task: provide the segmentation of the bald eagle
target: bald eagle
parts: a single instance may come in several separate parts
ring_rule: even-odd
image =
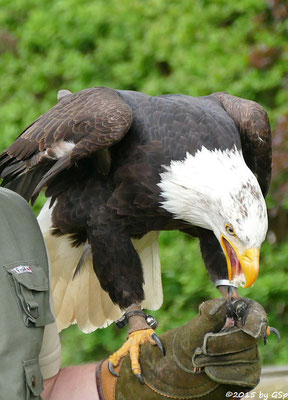
[[[271,172],[271,138],[269,122],[266,112],[259,104],[221,92],[198,98],[184,95],[165,95],[154,97],[139,92],[118,90],[96,86],[73,94],[67,90],[58,92],[58,103],[29,126],[0,156],[0,173],[5,187],[12,189],[33,202],[44,187],[49,201],[41,212],[39,219],[48,247],[52,264],[52,287],[60,329],[77,322],[83,330],[90,331],[116,320],[125,310],[138,310],[142,307],[153,309],[160,307],[162,300],[160,267],[158,245],[158,232],[164,230],[179,230],[199,239],[205,265],[213,281],[225,279],[236,285],[251,286],[256,280],[259,269],[259,250],[267,232],[267,212],[264,199],[269,187]],[[147,326],[137,324],[136,332],[147,332]]]

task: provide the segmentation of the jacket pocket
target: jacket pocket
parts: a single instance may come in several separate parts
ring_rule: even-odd
[[[9,275],[10,274],[21,309],[24,323],[27,326],[31,326],[40,327],[55,321],[50,309],[49,296],[49,281],[43,269],[35,262],[18,262],[4,266]]]
[[[38,359],[35,359],[26,361],[23,362],[25,381],[26,385],[26,395],[25,400],[40,400],[41,398],[40,396],[43,390],[43,379],[41,373]]]

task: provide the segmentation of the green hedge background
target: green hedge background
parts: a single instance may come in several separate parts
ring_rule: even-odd
[[[242,290],[242,294],[260,302],[269,314],[271,324],[280,330],[283,338],[280,346],[274,337],[269,338],[268,347],[260,346],[264,364],[288,364],[288,325],[287,321],[288,265],[287,217],[288,201],[287,175],[288,163],[287,138],[288,122],[288,6],[285,0],[243,0],[236,2],[228,0],[92,0],[82,2],[75,0],[0,0],[0,119],[1,123],[0,150],[8,146],[28,124],[55,104],[57,91],[64,88],[75,91],[94,86],[107,86],[120,89],[138,90],[153,95],[169,93],[181,93],[196,96],[206,95],[216,91],[227,91],[234,95],[257,101],[265,107],[269,114],[274,133],[275,156],[273,182],[268,202],[273,227],[262,250],[261,274],[253,288]],[[164,302],[162,309],[154,313],[160,321],[159,333],[184,323],[196,314],[199,303],[208,298],[220,295],[209,280],[199,253],[198,242],[176,232],[164,232],[160,238],[163,270]],[[86,335],[73,326],[62,333],[64,365],[103,358],[118,348],[126,337],[127,331],[120,332],[115,326]],[[44,200],[42,195],[35,208],[36,214]]]

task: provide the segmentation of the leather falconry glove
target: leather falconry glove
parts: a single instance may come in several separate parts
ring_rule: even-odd
[[[96,378],[99,395],[101,400],[132,400],[183,399],[224,400],[226,392],[248,392],[259,383],[261,367],[257,344],[260,339],[266,339],[268,324],[267,316],[262,306],[250,299],[237,299],[236,308],[245,309],[245,320],[241,319],[237,321],[235,326],[223,328],[225,324],[227,312],[227,301],[223,298],[206,301],[200,305],[199,312],[194,319],[183,326],[166,332],[161,336],[161,340],[167,351],[165,358],[156,346],[145,345],[141,346],[141,367],[143,372],[144,384],[138,382],[131,371],[129,356],[115,370],[120,376],[119,378],[112,376],[108,369],[108,361],[106,360],[97,365]]]

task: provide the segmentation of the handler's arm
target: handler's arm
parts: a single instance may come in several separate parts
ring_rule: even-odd
[[[93,400],[98,400],[95,377],[96,363],[64,368],[60,370],[61,362],[61,347],[59,335],[57,329],[56,323],[46,325],[44,333],[41,351],[39,356],[39,360],[44,381],[44,390],[41,396],[42,396],[43,400]],[[51,304],[52,310],[53,308],[53,304]]]
[[[99,400],[96,386],[95,377],[96,363],[70,367],[59,370],[58,374],[44,381],[44,391],[42,395],[43,400],[80,400],[78,399],[87,400]]]

